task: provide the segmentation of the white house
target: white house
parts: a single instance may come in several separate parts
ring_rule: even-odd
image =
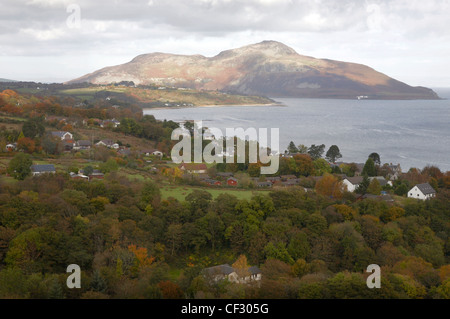
[[[40,165],[36,164],[31,166],[31,171],[33,176],[36,176],[44,174],[52,174],[57,173],[53,164],[44,164]]]
[[[73,135],[69,132],[63,131],[53,131],[51,132],[52,136],[59,138],[62,140],[71,140],[73,139]]]
[[[91,148],[92,144],[90,141],[86,140],[79,140],[74,143],[73,149],[78,150],[86,150]]]
[[[206,164],[202,163],[201,164],[191,163],[181,163],[178,168],[181,170],[186,172],[190,174],[202,174],[207,173],[207,168]]]
[[[106,140],[102,140],[95,144],[98,146],[104,146],[109,148],[118,149],[120,148],[119,144],[114,142],[114,141],[107,139]]]
[[[145,149],[147,150],[141,150],[141,153],[146,156],[157,156],[161,158],[163,157],[163,152],[160,151],[156,149],[147,149],[149,150]]]
[[[343,184],[347,187],[347,191],[351,192],[355,192],[358,186],[362,183],[363,179],[363,177],[361,176],[356,176],[354,177],[347,177],[343,179]]]
[[[418,199],[425,200],[436,197],[436,192],[433,188],[429,183],[422,183],[424,184],[419,184],[415,186],[410,190],[408,192],[408,197],[410,198],[414,198]]]
[[[104,128],[105,127],[112,126],[110,127],[116,128],[120,125],[120,121],[119,121],[115,119],[110,119],[112,120],[105,120],[100,123],[100,127]]]
[[[256,266],[250,267],[241,274],[238,274],[242,272],[238,270],[227,264],[226,264],[216,266],[207,268],[203,270],[203,274],[207,277],[212,281],[217,282],[225,279],[231,282],[236,283],[241,283],[259,282],[262,278],[262,273],[260,269]]]
[[[6,148],[7,151],[15,151],[17,148],[17,143],[11,143],[7,144],[5,148]]]

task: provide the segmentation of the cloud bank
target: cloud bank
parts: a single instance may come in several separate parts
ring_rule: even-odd
[[[127,62],[140,53],[164,52],[213,56],[221,51],[265,40],[277,40],[290,46],[301,54],[367,64],[382,72],[413,85],[436,86],[450,86],[450,64],[447,58],[450,54],[450,32],[448,26],[450,19],[450,0],[407,0],[342,0],[338,1],[326,0],[169,0],[104,1],[70,0],[3,0],[0,15],[0,41],[2,49],[0,53],[0,77],[42,81],[65,81],[105,66]]]

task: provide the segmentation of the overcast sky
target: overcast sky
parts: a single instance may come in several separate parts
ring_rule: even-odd
[[[105,1],[69,0],[2,0],[0,14],[0,78],[49,82],[61,82],[75,78],[103,67],[127,62],[139,54],[157,52],[214,56],[221,51],[267,40],[280,41],[304,55],[366,64],[381,72],[414,86],[441,87],[450,87],[450,0],[228,0],[111,0]]]

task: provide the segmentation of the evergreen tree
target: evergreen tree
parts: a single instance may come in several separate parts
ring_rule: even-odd
[[[308,152],[308,147],[303,144],[299,144],[297,148],[298,148],[298,153],[303,154],[307,154]]]
[[[335,160],[342,158],[342,154],[341,154],[339,149],[337,145],[332,145],[329,149],[326,154],[326,159],[331,162],[334,163],[337,161]]]
[[[90,284],[90,288],[94,291],[100,292],[103,293],[106,291],[107,287],[105,280],[103,278],[98,270],[95,270],[93,274],[92,280]]]
[[[360,194],[366,194],[368,188],[370,184],[370,181],[367,174],[365,174],[363,178],[363,180],[359,186],[357,187],[356,192]]]
[[[32,119],[25,122],[22,127],[23,136],[33,139],[36,137],[41,136],[45,133],[45,128],[39,119]]]
[[[63,299],[65,298],[63,290],[57,278],[55,278],[51,283],[50,288],[49,286],[48,297],[50,299]]]
[[[308,153],[314,161],[322,157],[323,154],[325,149],[325,145],[324,144],[318,145],[312,144],[308,150]]]
[[[372,158],[368,158],[364,166],[362,171],[362,175],[367,175],[370,177],[376,176],[377,173],[376,170],[375,164],[373,159]]]
[[[295,145],[293,141],[291,141],[288,146],[288,152],[291,154],[298,153],[298,149]]]
[[[369,157],[369,158],[373,158],[372,159],[376,165],[381,165],[380,155],[378,153],[374,152],[370,154]]]

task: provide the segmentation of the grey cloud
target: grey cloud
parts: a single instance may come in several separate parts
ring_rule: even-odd
[[[221,50],[256,42],[267,38],[284,42],[302,53],[359,62],[373,62],[377,57],[382,68],[383,59],[394,65],[391,60],[422,58],[425,54],[422,47],[427,46],[427,55],[434,51],[436,57],[435,66],[442,62],[445,55],[450,55],[450,37],[448,25],[450,18],[450,1],[444,0],[295,0],[146,0],[128,1],[124,0],[106,1],[71,0],[2,0],[2,9],[0,13],[0,42],[3,56],[59,56],[76,55],[87,56],[100,53],[130,58],[137,54],[158,51],[212,55]],[[65,10],[70,3],[78,4],[81,9],[81,29],[70,29],[65,22],[69,15]]]

